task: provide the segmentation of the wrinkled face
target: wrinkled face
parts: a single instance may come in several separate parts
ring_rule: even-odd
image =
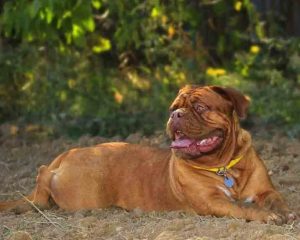
[[[213,86],[207,87],[189,87],[189,86],[180,90],[178,95],[170,107],[170,116],[167,125],[167,132],[172,141],[171,146],[175,154],[179,157],[189,159],[197,158],[203,155],[211,154],[219,151],[226,142],[228,136],[232,129],[234,118],[233,116],[235,111],[239,117],[244,117],[249,102],[244,95],[233,89]]]

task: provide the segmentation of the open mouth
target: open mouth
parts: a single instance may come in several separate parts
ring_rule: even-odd
[[[208,135],[203,137],[200,139],[192,139],[188,137],[183,133],[179,130],[176,130],[174,134],[174,139],[172,142],[170,147],[174,149],[178,149],[184,152],[189,153],[193,155],[203,153],[207,153],[215,149],[220,145],[223,140],[223,134],[222,132],[218,130],[214,131]]]

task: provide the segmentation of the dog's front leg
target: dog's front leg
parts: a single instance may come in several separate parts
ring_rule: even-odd
[[[235,202],[230,201],[222,196],[218,195],[219,196],[208,196],[201,201],[197,201],[197,203],[192,203],[194,210],[200,215],[212,215],[220,217],[226,216],[235,218],[258,221],[265,223],[272,222],[276,224],[283,224],[282,218],[278,215],[270,211],[262,209],[251,207],[242,206],[235,204]]]
[[[289,222],[294,220],[297,218],[295,213],[292,213],[292,212],[287,205],[279,192],[275,190],[271,189],[257,195],[256,201],[257,205],[264,209],[266,209],[279,215],[283,218],[285,222]]]

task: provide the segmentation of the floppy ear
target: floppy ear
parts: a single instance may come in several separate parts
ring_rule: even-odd
[[[227,87],[211,86],[210,87],[211,89],[222,96],[223,97],[228,100],[233,104],[234,109],[236,112],[239,118],[243,119],[246,118],[247,112],[250,102],[250,98],[244,95],[240,92],[239,91],[232,88]]]

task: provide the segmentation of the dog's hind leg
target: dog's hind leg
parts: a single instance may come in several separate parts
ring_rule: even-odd
[[[23,213],[27,211],[31,210],[35,208],[42,210],[50,208],[49,200],[50,198],[50,187],[49,189],[51,179],[53,174],[51,171],[49,171],[47,166],[44,165],[39,168],[38,175],[36,179],[36,185],[34,189],[30,195],[26,196],[22,195],[22,199],[13,201],[4,202],[0,202],[0,211],[3,210],[10,210],[15,212],[16,213]]]
[[[35,206],[42,210],[45,209],[49,209],[50,207],[49,201],[50,197],[50,184],[53,174],[54,173],[50,171],[47,166],[43,165],[39,168],[38,173],[36,180],[37,183],[32,201],[32,202]]]
[[[25,196],[22,195],[22,198],[18,200],[4,201],[0,201],[0,212],[8,210],[13,211],[17,213],[22,213],[27,211],[32,210],[34,204],[38,209],[46,209],[50,207],[49,201],[50,199],[50,185],[52,177],[54,173],[52,171],[60,166],[61,162],[68,153],[66,152],[57,157],[48,167],[44,165],[39,168],[38,175],[36,179],[36,185],[33,191],[29,195]]]

